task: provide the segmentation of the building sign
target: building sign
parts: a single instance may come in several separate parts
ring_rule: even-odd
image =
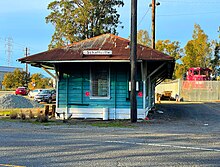
[[[112,55],[112,50],[84,50],[83,53],[85,55]]]

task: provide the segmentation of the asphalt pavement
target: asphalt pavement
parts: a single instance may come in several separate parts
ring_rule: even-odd
[[[85,167],[108,166],[114,167],[123,166],[206,166],[219,166],[220,162],[220,118],[219,103],[162,103],[158,105],[157,109],[163,111],[163,114],[155,113],[150,121],[137,123],[134,127],[126,128],[109,127],[103,128],[80,124],[71,125],[67,124],[47,126],[18,122],[11,122],[0,120],[0,166],[26,166],[41,167],[87,166]]]

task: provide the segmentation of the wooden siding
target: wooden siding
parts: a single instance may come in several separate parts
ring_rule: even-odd
[[[90,92],[90,65],[86,63],[76,64],[62,67],[61,76],[59,80],[58,87],[59,91],[58,98],[58,108],[66,108],[68,105],[68,108],[130,108],[130,102],[128,89],[129,71],[129,64],[124,63],[110,64],[105,64],[110,66],[110,99],[90,99],[90,97],[86,96],[86,92]],[[137,96],[137,108],[143,108],[143,98]],[[138,75],[139,85],[140,91],[142,91],[142,83],[140,80],[140,75]],[[140,74],[140,69],[139,72]]]

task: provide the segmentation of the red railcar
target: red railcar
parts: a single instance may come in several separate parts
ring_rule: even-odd
[[[186,76],[186,80],[191,81],[204,81],[211,80],[211,77],[210,77],[212,70],[208,69],[210,68],[193,67],[194,68],[189,68],[187,71]]]
[[[186,73],[185,80],[184,82],[183,80],[183,89],[206,89],[206,87],[203,81],[207,81],[211,80],[211,72],[213,71],[208,68],[194,67],[191,68],[189,68]]]

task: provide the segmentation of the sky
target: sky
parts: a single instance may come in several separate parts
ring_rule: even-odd
[[[9,66],[25,68],[25,65],[18,62],[17,59],[24,57],[26,46],[29,50],[30,55],[45,51],[46,51],[51,40],[55,28],[50,24],[46,24],[45,17],[51,12],[47,9],[47,5],[54,0],[0,0],[0,66]],[[184,47],[188,41],[192,39],[192,35],[194,27],[194,24],[199,24],[204,31],[208,36],[210,41],[213,40],[219,40],[218,36],[219,34],[218,30],[220,25],[220,0],[159,0],[156,2],[160,2],[160,5],[156,7],[156,40],[163,40],[168,39],[172,41],[179,41],[181,46]],[[151,35],[151,9],[148,4],[151,4],[151,0],[138,0],[138,30],[142,29],[148,31]],[[121,25],[118,29],[119,36],[126,38],[130,35],[130,24],[131,16],[130,12],[131,2],[130,0],[124,0],[125,6],[118,9],[120,16]],[[41,73],[46,76],[49,75],[41,69],[29,66],[29,71],[32,73]],[[125,26],[122,30],[121,26]]]

